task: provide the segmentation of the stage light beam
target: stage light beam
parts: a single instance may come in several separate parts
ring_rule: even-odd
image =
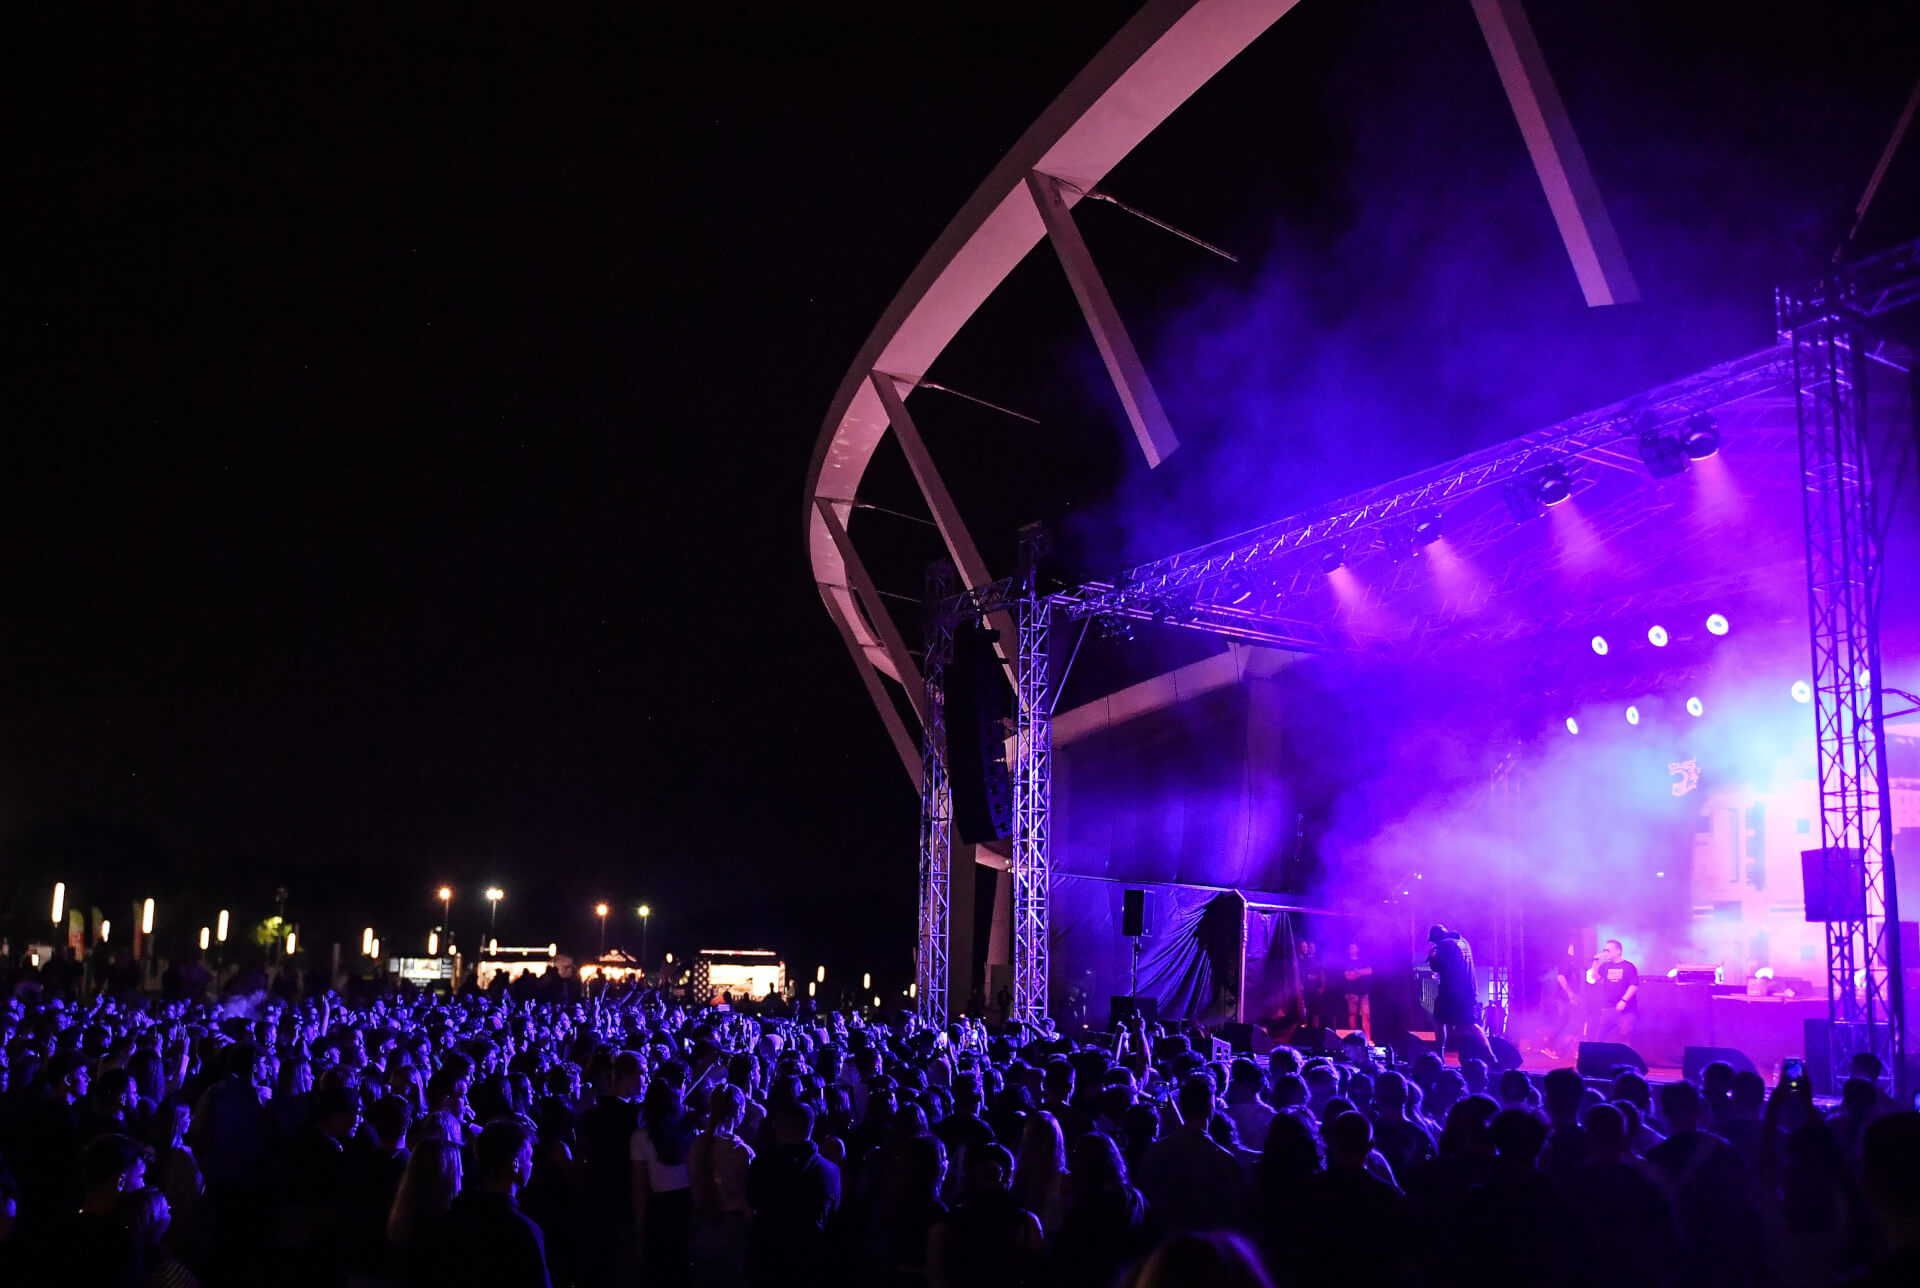
[[[1705,623],[1708,632],[1716,636],[1725,636],[1730,631],[1730,623],[1724,615],[1716,613],[1709,616]]]
[[[1669,635],[1664,626],[1656,624],[1650,627],[1647,633],[1648,640],[1654,647],[1665,647],[1669,642]]]
[[[1637,706],[1630,705],[1626,710],[1626,716],[1627,722],[1631,725],[1636,726],[1640,723],[1641,715]]]
[[[1581,731],[1576,717],[1568,716],[1565,721],[1566,728],[1570,734],[1577,735]]]
[[[1710,415],[1702,414],[1691,419],[1682,431],[1681,446],[1688,458],[1695,461],[1707,459],[1715,455],[1720,448],[1720,434],[1717,424]]]
[[[1571,494],[1571,480],[1568,470],[1563,464],[1555,463],[1542,468],[1533,481],[1532,487],[1533,493],[1540,503],[1549,507],[1557,505],[1569,499]]]
[[[1686,701],[1686,709],[1689,715],[1697,718],[1703,715],[1704,707],[1700,697],[1692,696]]]
[[[1596,635],[1592,638],[1591,646],[1595,655],[1606,656],[1609,652],[1610,647],[1607,640],[1602,636]]]
[[[1810,702],[1812,694],[1811,686],[1806,681],[1795,681],[1791,687],[1791,695],[1796,702],[1803,704]]]

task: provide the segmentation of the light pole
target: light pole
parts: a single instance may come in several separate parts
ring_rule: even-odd
[[[606,919],[609,913],[609,906],[604,902],[595,904],[595,913],[599,920],[600,926],[600,943],[599,947],[600,955],[604,958],[606,951]]]
[[[500,888],[490,887],[485,892],[485,896],[490,905],[490,942],[497,937],[497,910],[499,901],[504,897],[504,893]]]
[[[649,905],[643,904],[638,907],[638,914],[642,921],[642,943],[641,966],[642,972],[646,970],[648,955],[647,945],[648,937],[648,929],[651,910]]]
[[[65,912],[66,888],[64,881],[58,881],[54,884],[51,911],[51,920],[54,926],[58,927],[61,923]]]
[[[450,902],[453,892],[449,886],[442,885],[438,891],[438,896],[443,905],[443,918],[441,930],[446,942],[449,954],[453,951],[450,921]]]

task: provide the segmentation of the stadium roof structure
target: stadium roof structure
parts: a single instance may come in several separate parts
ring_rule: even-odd
[[[886,683],[898,684],[909,707],[919,716],[925,693],[913,654],[856,552],[847,525],[862,479],[889,429],[897,439],[964,587],[981,587],[993,579],[907,408],[907,399],[952,340],[1031,251],[1045,239],[1057,254],[1145,459],[1154,466],[1180,446],[1137,351],[1071,213],[1082,199],[1101,199],[1100,182],[1182,104],[1294,7],[1298,0],[1150,0],[1086,66],[1004,156],[916,267],[862,347],[834,394],[806,476],[803,523],[813,578],[911,778],[920,785],[920,749]],[[1585,299],[1593,306],[1636,300],[1639,294],[1588,166],[1519,0],[1471,0]]]

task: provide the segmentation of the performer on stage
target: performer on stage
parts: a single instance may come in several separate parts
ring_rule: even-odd
[[[1373,968],[1365,960],[1357,943],[1349,942],[1346,958],[1340,965],[1341,987],[1345,1003],[1345,1028],[1362,1030],[1370,1045],[1372,1041],[1371,1029],[1370,996]]]
[[[1436,977],[1438,988],[1434,1009],[1437,1049],[1443,1060],[1451,1042],[1458,1050],[1463,1060],[1471,1055],[1493,1062],[1491,1048],[1484,1030],[1480,1026],[1476,982],[1470,945],[1460,934],[1437,924],[1430,928],[1428,938],[1431,945],[1427,960]]]
[[[1586,973],[1586,981],[1595,987],[1593,998],[1594,1012],[1589,1025],[1589,1040],[1623,1042],[1629,1041],[1637,1011],[1638,974],[1636,967],[1624,958],[1624,948],[1619,940],[1608,939]]]
[[[1583,1031],[1584,1019],[1581,994],[1584,988],[1584,974],[1577,961],[1575,946],[1570,942],[1555,972],[1552,988],[1547,992],[1544,1007],[1551,1028],[1541,1046],[1541,1051],[1552,1059],[1560,1059],[1566,1035],[1570,1029],[1577,1044]]]

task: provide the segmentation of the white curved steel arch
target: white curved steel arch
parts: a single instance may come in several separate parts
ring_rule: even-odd
[[[919,263],[871,333],[834,395],[808,471],[805,498],[805,537],[816,584],[867,683],[910,776],[919,780],[917,742],[871,676],[877,670],[913,691],[919,681],[911,660],[873,624],[886,610],[876,601],[861,605],[855,592],[865,579],[843,530],[861,479],[884,433],[895,427],[963,580],[972,586],[987,574],[906,413],[904,395],[927,371],[980,306],[1048,232],[1029,183],[1034,174],[1067,181],[1059,194],[1069,207],[1091,188],[1175,110],[1299,0],[1150,0],[1076,77],[1001,160]]]

